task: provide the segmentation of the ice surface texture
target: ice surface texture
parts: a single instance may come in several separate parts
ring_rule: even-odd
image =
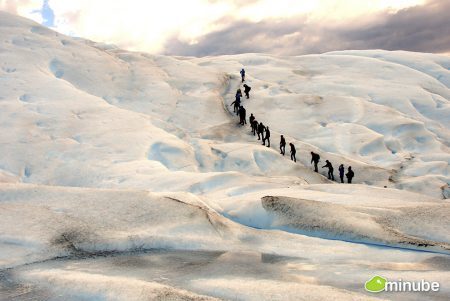
[[[378,51],[346,51],[295,57],[280,57],[258,54],[198,58],[172,57],[129,52],[110,45],[67,37],[26,20],[0,11],[0,298],[19,300],[37,299],[60,300],[208,300],[214,298],[237,300],[323,300],[331,296],[336,300],[374,300],[362,287],[375,274],[398,278],[450,282],[448,247],[450,234],[448,199],[450,126],[449,57],[430,54]],[[248,126],[240,128],[229,107],[240,84],[238,71],[245,66],[252,96],[242,104],[272,131],[272,148],[265,147],[256,142]],[[338,164],[351,165],[355,171],[354,185],[333,183],[311,169],[309,151],[314,151],[334,163],[336,178]],[[280,133],[297,146],[297,164],[280,155],[277,148]],[[444,285],[439,293],[429,298],[439,300],[450,294]],[[394,295],[396,300],[412,300],[413,294]],[[392,299],[386,295],[376,295],[380,299]]]

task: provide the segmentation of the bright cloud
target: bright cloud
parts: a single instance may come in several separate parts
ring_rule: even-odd
[[[330,24],[341,24],[362,16],[366,16],[381,11],[390,11],[394,12],[403,8],[423,4],[425,0],[373,0],[369,1],[353,0],[323,0],[311,1],[289,0],[251,0],[247,1],[235,0],[222,1],[216,0],[168,0],[160,1],[148,0],[79,0],[75,1],[59,0],[49,0],[49,4],[55,15],[54,23],[55,29],[63,33],[79,36],[102,42],[113,43],[124,48],[155,53],[163,52],[167,41],[175,39],[187,45],[193,45],[210,33],[222,30],[237,22],[246,22],[255,23],[270,20],[282,21],[294,18],[303,18],[308,22],[326,22]],[[0,0],[0,9],[10,11],[41,22],[43,17],[33,12],[42,7],[43,0]]]
[[[128,48],[157,52],[161,51],[167,37],[176,34],[184,41],[190,41],[213,30],[214,22],[230,13],[233,7],[225,2],[209,3],[200,0],[180,1],[167,0],[163,1],[144,1],[130,0],[126,1],[92,0],[83,0],[70,3],[64,0],[51,0],[51,5],[57,17],[57,28],[64,32],[73,32],[78,35],[99,41],[113,42]]]
[[[22,1],[14,0],[0,0],[0,9],[5,11],[23,16],[27,18],[32,19],[39,23],[42,23],[43,19],[41,14],[34,13],[42,7],[43,1],[41,0],[20,0]]]

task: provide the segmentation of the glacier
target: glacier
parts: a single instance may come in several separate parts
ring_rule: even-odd
[[[62,35],[28,20],[0,11],[0,300],[390,300],[445,300],[450,294],[450,222],[450,189],[450,56],[384,50],[346,51],[287,57],[262,54],[246,54],[211,57],[175,57],[126,51],[114,46]],[[240,84],[239,71],[243,66],[247,72],[246,81],[252,88],[249,99],[242,99],[247,112],[271,127],[272,148],[264,147],[251,135],[249,125],[241,127],[229,107]],[[438,293],[382,293],[374,295],[364,291],[364,283],[375,274],[412,281],[425,279],[442,283]],[[354,184],[338,184],[327,179],[324,168],[313,173],[309,153],[313,151],[334,163],[336,177],[338,164],[351,165],[356,174]],[[297,146],[297,164],[279,154],[278,141],[280,133]]]

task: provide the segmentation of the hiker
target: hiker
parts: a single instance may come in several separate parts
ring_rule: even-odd
[[[346,175],[348,182],[348,183],[352,183],[352,178],[354,177],[354,173],[350,165],[348,168],[348,171]]]
[[[237,92],[235,97],[236,97],[234,102],[232,102],[230,106],[234,104],[234,111],[236,114],[237,116],[239,113],[239,109],[241,102],[240,97],[241,99],[242,94],[238,93],[240,91],[238,89],[238,92]]]
[[[253,122],[255,119],[254,115],[253,114],[252,112],[249,118],[249,123],[251,128],[253,129]]]
[[[258,140],[262,140],[264,143],[264,135],[265,127],[261,121],[260,124],[259,123],[257,131],[258,135]]]
[[[241,101],[242,93],[240,89],[238,89],[235,96],[236,101],[240,104],[236,107],[238,108],[236,109],[239,109],[239,107],[241,103]],[[239,115],[239,111],[237,110],[236,113],[236,115]]]
[[[234,105],[233,109],[235,110],[232,112],[235,112],[237,116],[239,114],[240,102],[240,100],[236,99],[235,101],[230,104],[231,105],[229,106]]]
[[[247,99],[249,99],[249,93],[251,89],[251,87],[250,87],[246,84],[242,85],[244,86],[244,92]]]
[[[242,106],[241,105],[239,112],[240,120],[240,124],[242,125],[246,124],[246,109]]]
[[[240,88],[238,88],[236,92],[235,98],[239,98],[239,101],[242,96],[242,92]]]
[[[334,169],[330,161],[326,160],[326,165],[325,165],[321,168],[323,168],[327,167],[328,169],[328,179],[335,181],[333,173]]]
[[[285,139],[283,135],[281,135],[280,142],[280,155],[281,153],[284,157],[285,153],[285,149],[286,143]]]
[[[320,160],[320,155],[315,153],[311,151],[311,157],[312,155],[311,161],[311,165],[314,161],[314,168],[315,172],[318,172],[318,163]]]
[[[292,160],[295,162],[296,162],[296,156],[295,158],[296,152],[295,146],[292,143],[288,144],[290,145],[290,149],[291,159]]]
[[[240,124],[242,125],[242,110],[243,106],[239,106],[238,113],[238,115],[240,119],[238,120],[240,120],[239,123]]]
[[[342,183],[344,183],[344,173],[345,171],[344,166],[345,165],[341,164],[338,169],[339,170],[339,174],[341,182]]]
[[[252,125],[252,132],[255,137],[258,127],[258,121],[255,119],[254,119],[251,125]],[[258,135],[259,137],[259,132]]]
[[[267,140],[268,144],[267,143],[267,147],[270,147],[270,131],[268,125],[265,130],[265,137],[263,139],[263,145],[265,145],[265,141]]]
[[[245,71],[243,67],[240,72],[241,78],[243,83],[245,80]]]

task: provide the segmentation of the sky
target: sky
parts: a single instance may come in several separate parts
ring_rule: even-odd
[[[297,55],[349,49],[373,49],[402,50],[437,53],[450,53],[450,0],[245,0],[146,0],[79,0],[75,1],[63,0],[0,0],[0,9],[32,19],[61,33],[116,45],[125,49],[160,54],[201,56],[255,52],[282,55]]]

